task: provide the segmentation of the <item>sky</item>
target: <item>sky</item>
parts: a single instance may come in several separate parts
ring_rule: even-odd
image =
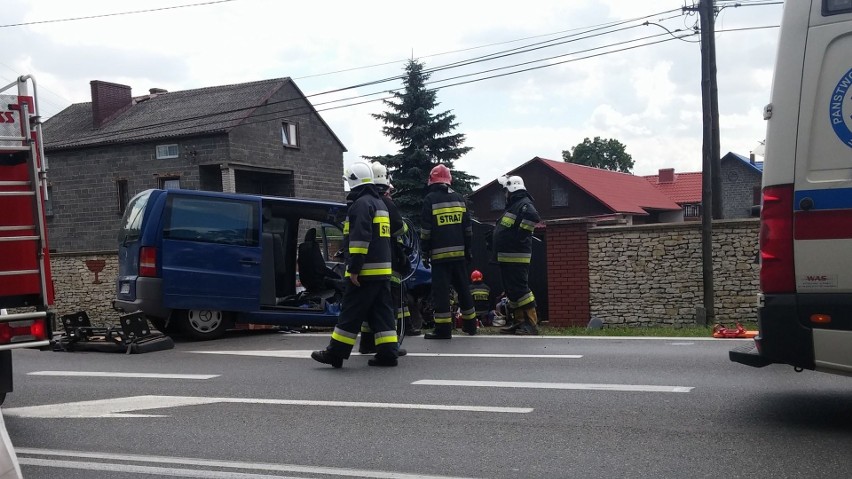
[[[681,10],[693,6],[693,0],[536,0],[515,4],[481,0],[413,2],[376,0],[295,2],[275,0],[4,0],[0,25],[0,82],[5,85],[24,73],[36,77],[42,116],[48,117],[73,103],[90,102],[90,80],[102,80],[131,86],[134,97],[155,87],[174,91],[286,77],[291,77],[346,147],[344,165],[360,160],[361,156],[395,153],[400,147],[381,133],[382,124],[370,115],[389,110],[380,100],[402,84],[397,80],[346,88],[402,75],[407,59],[415,58],[434,70],[427,85],[438,88],[436,113],[451,111],[470,151],[454,164],[485,184],[536,156],[556,160],[586,138],[613,138],[623,143],[635,162],[633,174],[650,175],[665,167],[688,173],[701,170],[702,134],[701,59],[699,36],[693,32],[699,16]],[[717,1],[716,45],[721,151],[749,155],[765,137],[764,106],[769,102],[781,9],[780,1],[764,0]],[[164,10],[119,15],[114,14],[154,9]],[[102,17],[69,21],[54,21],[91,16]]]

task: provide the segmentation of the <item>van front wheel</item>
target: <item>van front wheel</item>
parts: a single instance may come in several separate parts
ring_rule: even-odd
[[[185,335],[194,340],[209,340],[218,338],[222,336],[229,326],[229,319],[225,312],[217,310],[205,310],[193,309],[180,312],[179,319],[180,324]]]

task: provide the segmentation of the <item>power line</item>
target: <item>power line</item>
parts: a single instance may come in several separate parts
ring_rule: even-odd
[[[211,5],[216,4],[232,2],[238,0],[215,0],[201,3],[180,5],[168,7],[131,11],[113,13],[78,17],[57,19],[17,23],[13,24],[0,25],[0,28],[14,27],[41,24],[65,22],[100,18],[138,14],[185,8]]]
[[[313,111],[320,112],[346,108],[379,101],[393,99],[395,96],[390,96],[318,109],[314,108],[317,106],[362,98],[379,94],[385,92],[374,92],[374,93],[320,103],[263,113],[253,116],[254,119],[275,114],[274,118],[240,123],[241,126],[278,120],[281,115],[292,118],[307,115]],[[634,49],[668,42],[695,35],[694,32],[678,37],[668,38],[646,43],[549,64],[518,70],[436,87],[430,90],[437,91],[447,88],[531,71]],[[103,139],[108,142],[110,137],[124,134],[130,131],[140,131],[183,122],[203,119],[257,108],[253,106],[204,115],[190,117],[116,131],[89,136],[84,140]],[[172,132],[219,124],[230,124],[238,119],[221,119],[205,123],[171,129]],[[638,41],[644,39],[640,38],[571,53],[576,54]],[[778,27],[776,24],[767,26],[746,27],[719,31],[740,31],[759,30]],[[437,81],[429,84],[461,78],[465,76],[473,76],[488,72],[498,69],[485,71]],[[122,141],[144,137],[149,133],[140,133],[139,135],[122,138]],[[300,98],[269,103],[267,106],[301,100]],[[533,61],[502,68],[509,68],[529,64]],[[644,38],[645,39],[667,35],[662,33]],[[393,94],[403,88],[388,91]],[[538,61],[545,61],[549,59],[542,59]]]

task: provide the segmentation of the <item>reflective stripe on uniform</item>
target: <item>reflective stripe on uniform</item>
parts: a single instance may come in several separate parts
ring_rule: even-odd
[[[461,310],[461,315],[463,320],[471,320],[476,318],[476,313],[474,308],[470,308],[470,309],[462,311]]]
[[[362,254],[367,255],[370,241],[354,241],[350,240],[349,245],[349,254]]]
[[[349,233],[349,221],[347,220],[346,219],[343,223],[343,233],[344,235],[348,235]]]
[[[529,231],[533,232],[535,229],[535,223],[531,221],[527,220],[522,220],[519,228]]]
[[[341,329],[336,326],[332,334],[332,339],[345,344],[350,345],[354,345],[356,341],[357,333],[351,333]]]
[[[515,302],[516,306],[514,307],[521,307],[531,303],[535,301],[535,298],[532,292],[530,291]]]
[[[497,257],[497,262],[508,263],[530,263],[531,257],[531,253],[504,253],[498,252]]]
[[[451,246],[453,247],[436,248],[431,251],[432,260],[436,260],[449,258],[464,257],[464,246]]]
[[[451,315],[448,311],[448,313],[434,313],[434,322],[437,324],[445,324],[452,323],[452,320]]]
[[[515,214],[507,212],[506,211],[500,220],[500,224],[507,228],[511,228],[515,223],[517,218]]]
[[[401,319],[406,318],[410,316],[410,312],[408,307],[406,307],[402,309],[396,307],[396,315],[397,319]]]
[[[395,331],[385,331],[381,332],[375,332],[375,345],[377,346],[382,344],[393,343],[398,342],[398,338]]]
[[[436,203],[432,205],[432,211],[433,215],[454,212],[462,212],[462,213],[467,211],[465,203],[461,202],[443,202],[441,203]]]
[[[364,276],[378,276],[383,275],[392,276],[391,262],[386,263],[365,263],[362,268],[359,275]]]
[[[372,330],[367,322],[363,322],[360,329],[361,333],[372,333]]]

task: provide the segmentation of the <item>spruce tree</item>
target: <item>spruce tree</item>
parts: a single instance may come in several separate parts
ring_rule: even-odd
[[[436,101],[436,90],[427,89],[425,85],[430,76],[430,72],[424,72],[422,63],[412,59],[407,62],[403,79],[404,91],[391,93],[394,99],[383,101],[389,110],[380,114],[371,114],[374,118],[383,121],[382,133],[401,147],[396,154],[380,156],[362,156],[366,159],[383,163],[388,169],[395,190],[394,201],[404,215],[418,223],[427,181],[431,169],[438,164],[443,164],[451,169],[453,178],[452,188],[463,195],[469,194],[475,185],[476,177],[454,168],[454,162],[473,148],[462,146],[466,135],[452,132],[459,126],[450,110],[439,114],[431,112],[440,104]]]

